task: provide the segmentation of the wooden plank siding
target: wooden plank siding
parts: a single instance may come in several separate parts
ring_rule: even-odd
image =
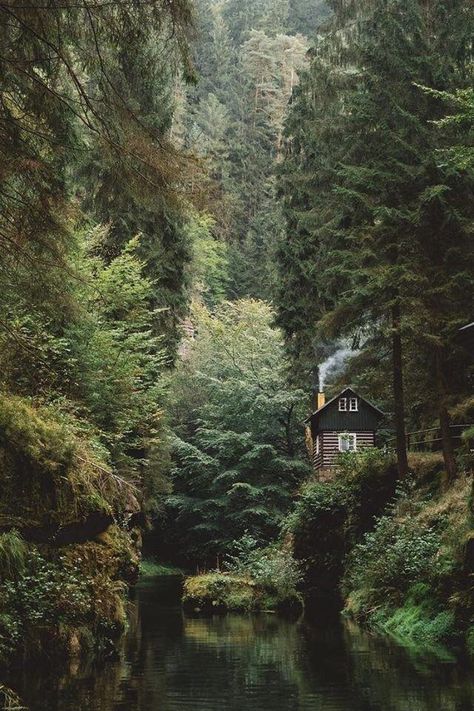
[[[320,445],[319,454],[317,454],[316,441],[313,441],[313,467],[317,469],[335,466],[337,458],[340,453],[339,448],[339,436],[342,432],[332,431],[324,431],[319,433],[320,441]],[[349,433],[356,435],[356,450],[359,451],[362,449],[375,446],[375,431],[353,431]]]
[[[313,442],[313,451],[312,460],[314,469],[318,469],[322,467],[323,461],[321,435],[317,435],[319,438],[319,454],[317,448],[317,442],[316,438]]]

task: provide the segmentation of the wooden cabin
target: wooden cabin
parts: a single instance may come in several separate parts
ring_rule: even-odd
[[[364,398],[359,395],[351,388],[347,388],[326,403],[324,393],[319,393],[317,397],[317,410],[306,420],[307,430],[307,441],[315,472],[322,478],[329,478],[333,472],[339,454],[343,452],[359,451],[362,449],[375,446],[376,438],[376,432],[384,415],[380,410]]]

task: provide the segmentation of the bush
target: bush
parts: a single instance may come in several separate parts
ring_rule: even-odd
[[[227,557],[226,566],[231,572],[251,578],[257,586],[274,595],[276,600],[285,600],[294,595],[302,578],[301,566],[293,557],[289,548],[279,544],[259,548],[258,541],[247,533],[239,540],[234,542],[234,554]]]
[[[386,514],[379,519],[374,530],[367,533],[348,555],[342,586],[346,612],[409,643],[430,643],[447,640],[468,627],[473,612],[472,601],[472,584],[466,564],[466,532],[469,528],[468,494],[470,482],[460,479],[446,492],[429,494],[418,478],[401,486],[397,498]]]
[[[72,636],[83,638],[81,631],[87,628],[95,633],[95,642],[98,647],[106,645],[124,630],[126,617],[125,604],[126,584],[113,578],[112,571],[117,564],[114,551],[110,552],[113,559],[109,565],[98,569],[87,560],[69,550],[67,555],[51,558],[50,551],[43,555],[35,548],[30,548],[24,569],[14,578],[4,581],[0,588],[0,658],[19,650],[22,645],[33,654],[36,647],[40,652],[42,637],[57,640],[56,652],[62,652],[68,645]],[[76,547],[88,554],[88,547],[95,545],[91,543]],[[98,550],[102,552],[103,546],[95,544]]]
[[[327,483],[312,481],[303,486],[295,506],[285,523],[285,530],[293,537],[295,558],[303,562],[305,574],[305,585],[308,596],[333,602],[343,573],[345,556],[365,532],[373,528],[377,516],[381,514],[395,494],[396,470],[392,456],[374,448],[357,453],[349,453],[341,456],[338,463],[338,470],[334,481]]]
[[[399,599],[414,582],[435,581],[443,571],[443,559],[437,556],[441,545],[440,535],[431,528],[420,529],[418,521],[409,519],[402,522],[388,516],[383,516],[378,521],[374,530],[366,534],[362,543],[356,545],[349,557],[347,571],[344,578],[343,591],[348,593],[352,590],[366,591],[368,605],[372,606],[391,598]]]
[[[234,554],[228,556],[225,562],[227,570],[223,572],[217,571],[187,578],[184,587],[183,603],[187,606],[201,609],[254,610],[263,609],[267,610],[301,608],[301,599],[296,589],[302,578],[299,564],[294,560],[288,547],[277,544],[260,548],[257,541],[250,534],[245,534],[242,538],[234,542]]]

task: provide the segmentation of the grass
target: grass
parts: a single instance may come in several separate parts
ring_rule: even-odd
[[[261,610],[265,611],[286,610],[302,610],[302,601],[297,591],[288,591],[283,595],[256,583],[250,576],[231,573],[211,572],[185,578],[183,594],[183,604],[187,607],[199,611],[236,611],[247,612]]]
[[[151,559],[141,560],[140,567],[140,578],[146,578],[164,576],[169,576],[184,575],[184,572],[178,567],[165,563],[161,563]]]
[[[16,530],[0,534],[0,579],[13,578],[22,573],[25,567],[25,563],[27,552],[27,546],[21,536]]]

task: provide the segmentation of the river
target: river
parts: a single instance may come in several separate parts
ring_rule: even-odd
[[[334,619],[323,623],[285,619],[273,614],[248,615],[232,614],[207,618],[184,615],[179,605],[176,579],[161,578],[142,582],[136,589],[131,606],[130,629],[124,641],[119,659],[100,663],[72,663],[63,671],[35,667],[12,679],[31,711],[310,711],[472,711],[474,707],[474,668],[467,663],[443,653],[415,655],[394,644]]]

